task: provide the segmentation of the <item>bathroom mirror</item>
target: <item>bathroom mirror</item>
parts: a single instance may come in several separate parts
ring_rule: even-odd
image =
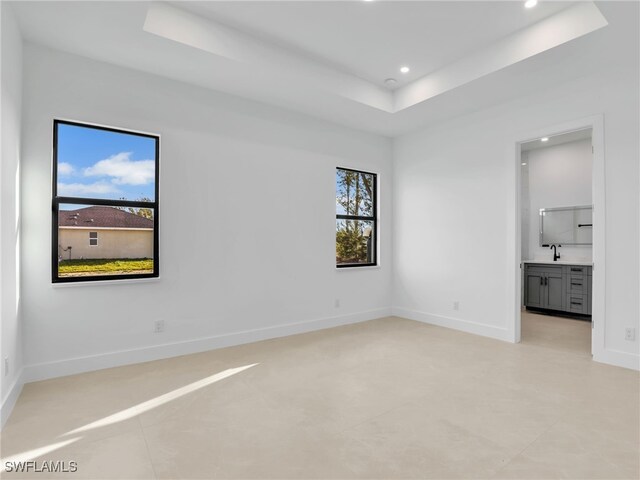
[[[540,246],[547,246],[552,244],[561,245],[592,245],[592,218],[593,208],[590,206],[574,206],[568,207],[546,208],[540,209]]]

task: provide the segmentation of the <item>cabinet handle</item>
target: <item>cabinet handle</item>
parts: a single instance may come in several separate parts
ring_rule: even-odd
[[[578,283],[572,282],[571,285],[576,286],[580,286],[584,285],[582,283]]]
[[[583,302],[571,302],[571,305],[580,305],[581,307],[582,303]]]
[[[548,277],[545,276],[545,280],[544,284],[547,285],[548,285]]]
[[[542,275],[540,278],[540,285],[544,285],[544,278]]]
[[[576,272],[581,272],[584,270],[581,268],[571,268],[571,271]]]

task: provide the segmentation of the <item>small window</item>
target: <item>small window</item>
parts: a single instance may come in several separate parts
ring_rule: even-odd
[[[52,282],[60,282],[155,277],[159,276],[158,253],[158,210],[159,136],[113,128],[58,120],[54,120],[53,145],[52,251]]]
[[[336,175],[336,266],[340,268],[349,267],[372,266],[377,264],[376,246],[377,240],[377,174],[342,168],[337,168]]]

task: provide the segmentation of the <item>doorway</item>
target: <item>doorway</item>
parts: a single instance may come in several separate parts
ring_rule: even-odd
[[[596,116],[524,135],[516,141],[515,236],[515,275],[513,340],[578,354],[591,355],[597,360],[604,347],[604,172],[602,116]]]

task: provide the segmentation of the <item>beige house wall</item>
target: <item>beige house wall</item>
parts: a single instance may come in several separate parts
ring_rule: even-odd
[[[64,260],[75,259],[135,258],[153,258],[153,230],[149,229],[89,229],[67,228],[59,227],[58,246],[59,257]],[[98,246],[93,246],[89,244],[89,232],[98,232]],[[71,258],[68,251],[63,251],[71,245]]]

